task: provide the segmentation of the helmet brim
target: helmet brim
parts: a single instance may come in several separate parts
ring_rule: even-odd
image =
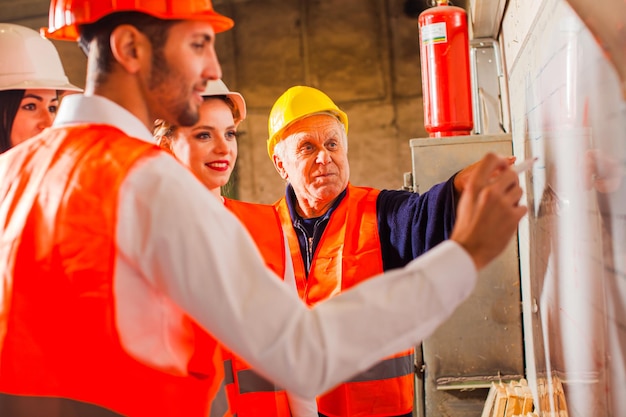
[[[281,142],[283,133],[284,132],[295,123],[301,120],[314,115],[323,114],[327,114],[336,118],[344,127],[346,135],[348,131],[348,118],[346,113],[341,110],[337,108],[328,108],[330,109],[325,109],[295,118],[288,123],[284,125],[281,129],[275,132],[267,141],[267,147],[268,153],[271,160],[273,157],[274,149],[277,143]]]
[[[15,90],[40,89],[41,90],[56,90],[76,92],[84,92],[81,88],[69,83],[61,83],[53,81],[40,80],[36,81],[24,81],[16,83],[5,85],[0,86],[0,91]]]
[[[222,80],[212,80],[208,82],[204,91],[201,95],[205,98],[208,98],[216,96],[227,96],[233,101],[234,105],[237,109],[239,116],[235,121],[237,125],[246,118],[247,110],[245,101],[242,95],[238,92],[230,91]]]
[[[211,24],[215,33],[220,33],[231,29],[234,25],[234,21],[227,17],[213,11],[207,11],[203,13],[196,13],[185,15],[177,15],[174,17],[148,11],[134,9],[128,11],[137,11],[142,12],[163,20],[187,20],[204,21]],[[77,41],[80,36],[76,22],[63,25],[57,28],[47,27],[42,27],[40,30],[41,35],[49,39],[65,41]],[[80,24],[87,23],[95,23],[93,22],[83,22]]]
[[[247,115],[247,111],[245,101],[243,97],[240,93],[234,92],[229,91],[221,94],[206,94],[202,97],[208,98],[213,97],[217,95],[224,95],[228,97],[233,101],[236,108],[239,113],[239,118],[235,121],[237,125],[245,119]]]

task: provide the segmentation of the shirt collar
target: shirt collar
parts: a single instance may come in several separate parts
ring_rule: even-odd
[[[297,201],[295,191],[289,182],[286,189],[286,200],[290,215],[294,223],[303,221],[302,217],[298,214],[296,209]],[[330,208],[320,219],[328,219],[336,208],[347,194],[347,186],[338,196],[333,203]]]
[[[143,140],[150,143],[154,143],[154,139],[152,134],[138,118],[126,109],[114,102],[102,96],[94,95],[87,96],[80,94],[73,94],[63,98],[56,117],[53,126],[59,126],[82,123],[99,124],[104,124],[113,126],[121,130],[128,136]]]

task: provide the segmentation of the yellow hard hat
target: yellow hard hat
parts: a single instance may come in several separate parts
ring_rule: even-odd
[[[287,126],[296,121],[311,115],[321,113],[330,113],[335,115],[344,126],[347,134],[348,128],[348,117],[326,94],[319,90],[308,86],[295,86],[290,88],[280,96],[274,104],[271,110],[268,123],[269,137],[267,144],[268,154],[272,159],[275,145],[282,140],[281,134]]]

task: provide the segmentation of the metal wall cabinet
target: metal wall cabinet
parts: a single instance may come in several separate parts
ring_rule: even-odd
[[[422,362],[418,356],[416,362],[418,373],[416,415],[430,417],[480,417],[491,381],[517,379],[524,377],[521,295],[517,239],[515,237],[509,244],[502,255],[487,268],[481,272],[476,289],[469,299],[461,305],[452,317],[422,344]],[[413,189],[417,192],[424,192],[433,185],[445,180],[462,168],[478,160],[490,150],[504,155],[512,155],[511,134],[497,135],[478,135],[441,138],[410,139],[413,165]]]
[[[499,32],[502,18],[507,1],[505,0],[469,0],[469,5],[468,9],[470,13],[471,22],[471,26],[473,30],[473,37],[487,37],[496,38]]]

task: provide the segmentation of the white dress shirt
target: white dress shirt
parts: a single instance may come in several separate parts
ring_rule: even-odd
[[[138,359],[171,372],[184,372],[188,331],[183,325],[183,312],[191,316],[214,336],[270,380],[303,397],[310,398],[367,369],[384,357],[414,346],[430,335],[472,291],[477,275],[473,261],[459,245],[451,241],[443,243],[403,268],[366,281],[310,309],[268,269],[246,229],[193,175],[170,155],[165,153],[143,160],[133,167],[121,186],[118,205],[117,250],[114,278],[118,329],[125,348]],[[151,132],[128,111],[103,97],[72,95],[64,99],[54,124],[92,123],[113,125],[135,138],[153,142]]]

